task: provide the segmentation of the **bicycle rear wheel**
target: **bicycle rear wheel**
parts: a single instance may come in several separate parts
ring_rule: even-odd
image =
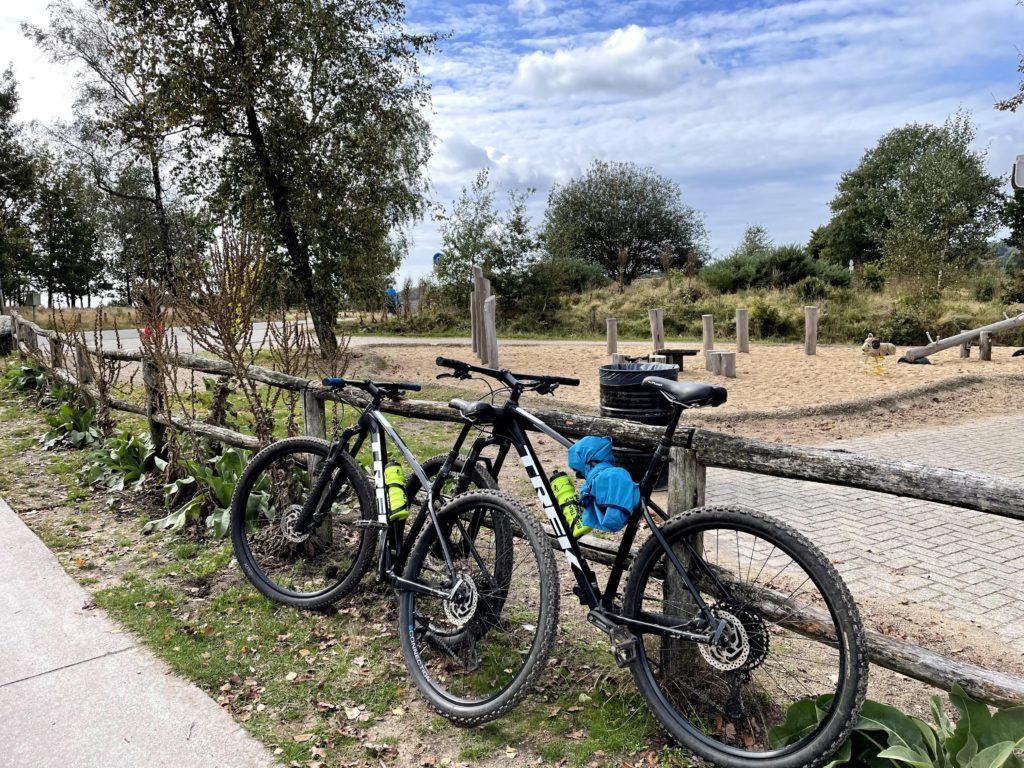
[[[753,510],[728,507],[708,507],[692,511],[665,524],[660,530],[714,615],[727,623],[719,645],[695,643],[653,632],[639,634],[636,660],[631,666],[634,680],[656,716],[673,737],[699,756],[725,768],[796,768],[820,765],[840,747],[858,718],[867,685],[868,666],[863,628],[850,593],[827,558],[798,532]],[[638,554],[626,585],[623,615],[663,626],[705,631],[695,601],[657,541],[652,536]],[[790,706],[801,699],[816,699],[828,711],[816,727],[789,735],[783,727]],[[839,640],[828,645],[810,637],[825,633]]]
[[[231,533],[235,555],[246,577],[262,594],[275,601],[312,610],[328,605],[354,590],[371,562],[378,538],[377,529],[357,526],[358,521],[373,521],[377,515],[365,472],[349,454],[341,453],[331,481],[325,487],[323,493],[330,496],[327,516],[309,532],[301,535],[294,530],[295,523],[314,485],[324,470],[330,446],[328,442],[313,438],[295,437],[273,443],[254,457],[243,473],[234,492],[231,508]]]
[[[543,670],[556,635],[559,599],[558,576],[553,554],[539,523],[514,499],[498,491],[472,491],[457,496],[438,513],[442,531],[449,531],[447,543],[458,574],[454,585],[444,560],[438,557],[437,532],[431,525],[418,537],[404,575],[406,579],[446,590],[458,587],[450,600],[405,590],[401,592],[399,621],[403,656],[416,685],[432,707],[442,715],[463,724],[479,724],[500,717],[524,697]]]

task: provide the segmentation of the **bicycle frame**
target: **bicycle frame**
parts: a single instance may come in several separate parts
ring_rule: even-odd
[[[664,538],[651,515],[651,509],[664,521],[668,515],[650,499],[654,485],[669,458],[671,439],[684,409],[678,405],[640,485],[641,499],[640,514],[632,514],[623,533],[607,583],[603,591],[581,548],[553,502],[554,495],[528,434],[529,430],[540,432],[568,449],[573,443],[520,406],[514,393],[505,405],[496,409],[491,436],[478,438],[472,445],[460,482],[468,482],[466,475],[478,461],[486,461],[480,454],[490,445],[501,445],[496,465],[500,468],[510,447],[514,448],[525,469],[555,536],[557,543],[577,582],[574,592],[582,604],[590,609],[588,619],[602,630],[610,631],[616,624],[686,640],[705,643],[716,643],[726,623],[716,619],[706,604],[675,553]],[[697,618],[690,624],[711,628],[704,632],[692,632],[691,628],[624,616],[615,609],[614,602],[641,519],[645,521],[694,600],[703,623]],[[443,469],[435,480],[443,482],[445,474],[459,452],[474,424],[468,421],[463,427]],[[704,575],[728,593],[715,574],[691,547],[689,553],[699,565]]]

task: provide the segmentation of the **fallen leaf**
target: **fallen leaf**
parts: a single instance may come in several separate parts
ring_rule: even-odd
[[[285,679],[288,681],[294,681],[297,677],[297,673],[293,672],[290,672],[286,674]]]
[[[314,734],[310,733],[306,733],[295,736],[294,740],[299,743],[304,743],[309,741],[314,738]]]

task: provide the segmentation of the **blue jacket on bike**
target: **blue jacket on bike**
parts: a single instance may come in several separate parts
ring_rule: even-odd
[[[617,532],[625,526],[640,500],[639,488],[625,469],[615,465],[611,439],[606,437],[586,436],[574,444],[569,450],[568,456],[569,466],[584,478],[585,482],[580,491],[580,503],[583,510],[582,522],[590,527],[610,532]]]

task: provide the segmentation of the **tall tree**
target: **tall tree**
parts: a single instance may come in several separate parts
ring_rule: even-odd
[[[470,289],[470,275],[472,266],[482,266],[494,249],[500,216],[495,203],[495,191],[490,187],[489,170],[481,169],[469,187],[463,187],[459,196],[450,207],[435,216],[440,220],[441,248],[441,258],[434,268],[435,277],[442,295],[447,303],[453,306],[463,306]]]
[[[1002,202],[999,179],[986,173],[985,154],[971,148],[977,130],[966,113],[958,113],[940,126],[913,123],[884,135],[874,148],[867,151],[856,168],[843,174],[832,202],[833,220],[812,237],[811,250],[832,261],[844,263],[850,258],[858,262],[881,259],[892,273],[930,280],[968,266],[985,251],[986,242],[998,226],[998,216]]]
[[[154,42],[113,21],[108,0],[57,0],[49,5],[50,23],[46,29],[23,23],[23,29],[54,61],[75,66],[80,90],[75,104],[76,124],[60,131],[63,141],[73,148],[91,172],[98,187],[111,197],[150,207],[158,229],[162,259],[159,269],[151,268],[149,275],[169,279],[174,275],[175,251],[167,185],[168,144],[181,131],[162,116],[156,102],[156,77],[158,62]],[[130,192],[120,185],[126,174],[132,174],[135,181]],[[145,183],[140,185],[140,170],[145,168]]]
[[[659,255],[665,247],[673,249],[676,267],[684,266],[691,254],[697,254],[700,261],[706,257],[706,234],[701,214],[683,202],[680,188],[675,182],[656,173],[652,168],[639,166],[633,163],[595,161],[583,176],[562,186],[555,186],[550,193],[543,231],[548,250],[556,258],[582,258],[600,263],[610,278],[622,280],[626,284],[661,267]]]
[[[32,197],[34,185],[33,167],[29,152],[22,142],[20,126],[14,121],[19,101],[16,84],[12,71],[8,68],[0,77],[0,311],[3,307],[4,297],[13,298],[19,295],[27,276],[25,269],[31,255],[31,243],[25,221],[25,215]]]
[[[216,213],[227,213],[243,204],[263,213],[266,233],[286,250],[289,269],[302,290],[322,348],[329,353],[337,347],[332,327],[348,278],[372,268],[391,232],[422,212],[424,186],[422,169],[429,153],[429,133],[423,110],[428,102],[428,87],[418,74],[416,56],[431,51],[436,36],[406,34],[402,0],[282,2],[275,0],[107,0],[112,21],[132,40],[142,40],[154,55],[155,103],[164,126],[182,130],[183,190],[209,199]]]
[[[55,306],[58,295],[63,295],[70,306],[109,287],[103,277],[106,267],[101,253],[99,224],[97,214],[97,191],[74,165],[57,155],[43,151],[37,161],[37,192],[30,216],[35,249],[34,274],[48,294],[50,306]]]

